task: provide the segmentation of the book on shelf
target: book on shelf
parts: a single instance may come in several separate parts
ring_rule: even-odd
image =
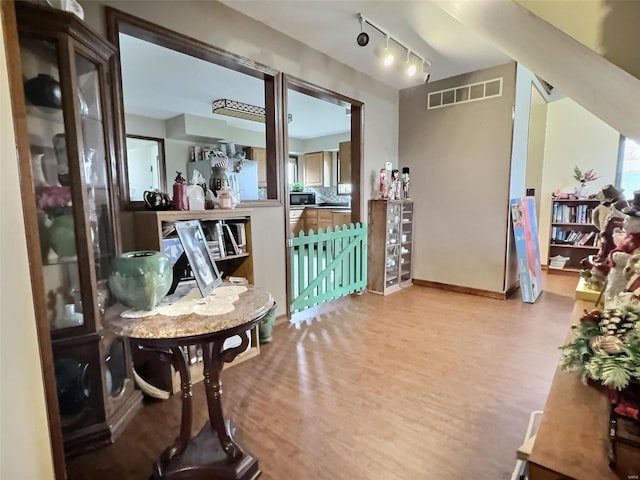
[[[577,205],[567,205],[554,202],[552,210],[552,223],[583,223],[587,224],[592,222],[593,206],[585,204]]]
[[[593,231],[589,232],[585,232],[585,233],[580,239],[577,243],[579,245],[587,245],[590,240],[594,237],[595,237],[595,233],[596,232]],[[590,243],[591,246],[594,243]]]
[[[224,224],[225,230],[228,236],[229,242],[229,244],[227,244],[227,247],[232,247],[227,249],[228,252],[234,251],[233,255],[240,255],[241,253],[238,244],[230,227],[229,224]]]
[[[568,245],[591,246],[595,246],[597,239],[596,231],[584,231],[568,230],[558,227],[552,227],[551,240],[552,245]]]
[[[220,257],[225,257],[227,256],[226,252],[225,247],[224,235],[221,222],[216,222],[215,226],[215,230],[216,238],[218,244]]]
[[[247,253],[246,242],[246,238],[245,223],[241,221],[227,221],[226,225],[228,225],[235,238],[236,243],[241,254],[242,253]]]

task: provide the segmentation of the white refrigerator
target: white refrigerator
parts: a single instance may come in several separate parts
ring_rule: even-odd
[[[234,166],[238,160],[236,159],[230,159],[227,165],[226,173],[231,190],[240,191],[240,201],[259,200],[258,187],[257,161],[249,160],[244,161],[239,172],[234,172]],[[187,181],[191,180],[194,170],[198,170],[209,184],[212,160],[201,160],[203,161],[187,162]]]

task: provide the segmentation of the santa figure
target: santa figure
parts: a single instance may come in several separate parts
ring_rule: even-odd
[[[625,268],[633,255],[640,253],[640,190],[634,191],[634,198],[631,206],[621,209],[626,216],[623,222],[623,227],[626,233],[625,237],[622,240],[615,248],[611,250],[608,261],[611,269],[608,275],[608,284],[605,293],[605,305],[609,308],[609,301],[613,301],[615,296],[624,291],[629,279],[625,277]]]

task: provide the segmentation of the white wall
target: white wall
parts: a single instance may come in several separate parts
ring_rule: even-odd
[[[2,186],[0,193],[0,247],[0,350],[0,479],[14,479],[47,480],[53,478],[53,468],[42,380],[42,374],[37,339],[24,226],[25,220],[22,213],[10,96],[9,92],[3,28],[0,23],[0,118],[0,157],[2,161]]]
[[[597,192],[605,184],[614,184],[620,136],[618,132],[569,98],[565,98],[548,104],[547,115],[546,137],[541,195],[541,207],[539,233],[542,263],[545,266],[548,262],[548,247],[550,231],[551,197],[555,190],[579,186],[573,178],[573,170],[576,165],[583,171],[593,169],[601,177],[590,185],[592,191]]]

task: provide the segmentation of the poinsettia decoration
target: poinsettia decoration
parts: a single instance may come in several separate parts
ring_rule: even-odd
[[[600,382],[606,386],[620,390],[624,389],[631,382],[640,382],[640,313],[640,308],[629,305],[620,308],[585,311],[578,324],[571,326],[576,336],[573,340],[560,347],[563,352],[561,367],[566,370],[576,370],[580,372],[584,379],[589,378]]]

